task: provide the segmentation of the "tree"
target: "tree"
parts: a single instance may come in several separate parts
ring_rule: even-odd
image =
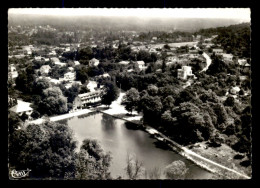
[[[34,110],[31,115],[32,118],[36,119],[40,117],[40,113],[39,112]]]
[[[81,94],[85,93],[90,92],[90,91],[86,85],[82,85],[84,86],[81,86],[79,93],[80,94]]]
[[[136,179],[141,178],[144,176],[145,170],[143,166],[143,163],[136,158],[138,157],[135,157],[132,155],[127,154],[127,165],[125,169],[126,171],[127,176],[132,180]]]
[[[49,81],[45,78],[41,78],[43,79],[39,79],[34,82],[34,85],[33,90],[35,94],[42,95],[43,90],[44,90],[50,87],[51,85]]]
[[[139,92],[134,88],[130,88],[132,89],[128,90],[122,100],[122,104],[125,105],[126,110],[130,111],[132,115],[132,111],[136,109],[137,109],[139,100],[140,100]]]
[[[88,79],[88,69],[84,66],[76,66],[75,70],[76,72],[76,80],[82,81],[81,82],[83,85]]]
[[[28,115],[24,112],[21,116],[22,117],[20,117],[22,121],[24,121],[28,119]]]
[[[52,122],[46,122],[40,125],[30,124],[23,130],[19,130],[15,140],[12,140],[12,145],[21,142],[22,146],[19,146],[20,151],[16,157],[17,157],[16,161],[10,161],[10,165],[22,169],[31,169],[30,174],[31,178],[64,178],[66,172],[75,172],[75,153],[76,143],[73,138],[72,131],[69,127],[64,124],[60,124]]]
[[[78,96],[79,92],[79,84],[75,83],[77,84],[74,83],[70,88],[65,91],[65,95],[67,98],[67,102],[69,103],[73,103],[74,99]]]
[[[140,61],[142,60],[147,63],[148,62],[152,62],[152,61],[150,53],[144,50],[140,50],[137,55],[137,60]]]
[[[79,51],[78,56],[79,60],[85,60],[86,62],[91,59],[93,58],[93,52],[92,48],[88,47],[86,48],[84,48]]]
[[[38,111],[42,114],[52,115],[53,114],[61,114],[67,112],[67,100],[63,95],[61,90],[57,87],[53,87],[43,90],[43,98],[39,105]]]
[[[21,91],[25,93],[31,93],[32,91],[34,80],[34,74],[31,69],[31,66],[30,68],[26,68],[26,71],[22,71],[18,72],[18,76],[15,81],[16,85],[16,88]]]
[[[107,81],[104,85],[104,89],[105,87],[103,94],[101,96],[101,103],[109,106],[111,105],[111,103],[119,97],[119,90],[113,82],[109,81]]]
[[[97,179],[109,179],[111,178],[109,170],[110,164],[112,158],[108,152],[106,155],[97,140],[94,140],[84,139],[80,151],[77,155],[76,166],[76,173],[75,178],[80,180]]]
[[[174,106],[174,102],[175,102],[174,98],[170,95],[166,97],[163,101],[163,106],[164,108],[169,110],[173,108]]]
[[[184,179],[188,171],[188,169],[183,161],[179,160],[172,162],[170,165],[166,166],[165,170],[165,174],[168,179]]]
[[[235,105],[235,101],[234,97],[231,96],[227,97],[227,98],[224,103],[224,105],[233,107]]]
[[[149,95],[153,96],[157,95],[158,91],[158,87],[152,84],[150,84],[149,86],[148,84],[147,90],[149,94]]]

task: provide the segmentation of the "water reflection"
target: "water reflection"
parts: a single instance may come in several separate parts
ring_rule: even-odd
[[[115,129],[115,125],[116,121],[115,123],[115,118],[112,117],[105,114],[102,114],[101,125],[102,123],[102,128],[105,130],[109,131]]]
[[[153,144],[155,145],[155,147],[165,150],[172,151],[172,149],[165,143],[161,141],[156,140]]]
[[[107,152],[111,151],[112,158],[112,163],[110,168],[111,174],[115,178],[119,176],[119,175],[126,179],[125,174],[126,161],[127,153],[132,154],[136,154],[137,158],[141,161],[143,161],[145,169],[150,170],[156,167],[163,169],[169,164],[176,160],[183,160],[186,164],[190,171],[189,177],[194,176],[193,178],[197,179],[204,178],[209,178],[211,174],[204,170],[196,166],[192,163],[176,153],[170,150],[169,149],[166,144],[162,143],[149,135],[147,132],[137,129],[132,123],[126,122],[122,120],[114,118],[108,115],[100,113],[94,113],[90,115],[84,115],[79,117],[75,117],[71,119],[59,121],[59,123],[64,123],[71,127],[75,134],[75,138],[78,140],[80,145],[84,139],[97,139],[100,143],[102,148]]]
[[[130,122],[126,122],[124,123],[126,128],[129,130],[139,130],[138,126],[135,124]]]

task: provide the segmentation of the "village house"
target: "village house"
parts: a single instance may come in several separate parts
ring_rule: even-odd
[[[33,111],[34,110],[30,107],[31,103],[25,102],[21,100],[17,100],[17,105],[16,105],[11,108],[10,107],[10,111],[12,111],[16,113],[20,116],[24,113],[28,115],[29,117]]]
[[[37,61],[41,61],[42,57],[40,56],[36,56],[33,58]]]
[[[123,65],[127,65],[131,62],[127,61],[120,61],[119,64]]]
[[[177,72],[178,70],[177,78],[180,79],[186,80],[188,78],[194,78],[194,74],[192,74],[192,71],[190,66],[182,66],[182,69],[178,69]]]
[[[191,50],[190,48],[189,53],[192,54],[198,54],[199,51],[196,49]]]
[[[62,67],[68,65],[66,63],[58,62],[54,62],[54,64]]]
[[[103,74],[95,77],[98,78],[107,78],[111,76],[107,73],[105,73]]]
[[[18,77],[18,73],[13,63],[12,65],[11,63],[10,67],[10,71],[12,79],[17,78]]]
[[[74,61],[75,66],[78,65],[80,65],[79,61]]]
[[[171,47],[170,50],[171,52],[176,53],[177,51],[176,47]]]
[[[213,49],[213,53],[215,53],[215,55],[223,55],[223,49]]]
[[[167,58],[166,56],[166,61],[169,62],[177,62],[178,60],[179,59],[175,56],[168,56]]]
[[[233,95],[237,95],[240,90],[241,89],[237,86],[234,86],[236,87],[232,87],[230,90],[230,93]]]
[[[68,89],[72,87],[72,85],[76,84],[80,86],[83,84],[79,81],[70,81],[70,82],[65,84],[65,88]]]
[[[76,76],[75,72],[68,72],[64,74],[64,79],[63,80],[67,81],[71,81],[75,80]]]
[[[223,56],[223,60],[226,61],[233,61],[233,55],[231,54],[222,53],[224,54],[221,56]]]
[[[94,58],[92,58],[89,62],[89,66],[98,66],[99,64],[99,60]]]
[[[145,64],[145,62],[143,61],[137,61],[138,66],[140,70],[142,70],[146,69]]]
[[[238,62],[237,60],[239,67],[238,65],[238,70],[242,72],[247,73],[250,71],[251,67],[251,66],[248,62],[247,64],[247,60],[245,59],[238,59]]]
[[[48,74],[51,68],[49,65],[45,65],[41,66],[41,68],[39,70],[41,74]]]

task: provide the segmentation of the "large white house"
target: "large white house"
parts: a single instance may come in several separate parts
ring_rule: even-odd
[[[76,97],[73,103],[73,106],[76,106],[85,107],[90,104],[97,103],[101,101],[101,90],[99,90],[95,91],[81,94],[78,95],[78,97]]]
[[[177,72],[178,70],[177,78],[180,79],[186,80],[186,79],[190,77],[194,77],[194,74],[192,74],[192,71],[190,66],[182,66],[182,69],[178,69]]]
[[[19,100],[17,100],[17,105],[16,105],[11,108],[10,107],[10,111],[12,111],[16,113],[20,116],[24,113],[26,113],[28,116],[31,115],[31,114],[33,110],[30,106],[32,104],[30,103]]]

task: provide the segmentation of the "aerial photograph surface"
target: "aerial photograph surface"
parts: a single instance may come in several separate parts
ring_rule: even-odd
[[[252,179],[252,173],[251,52],[251,12],[250,8],[89,8],[9,8],[8,13],[8,76],[7,80],[8,96],[8,180],[165,180],[229,180]]]

